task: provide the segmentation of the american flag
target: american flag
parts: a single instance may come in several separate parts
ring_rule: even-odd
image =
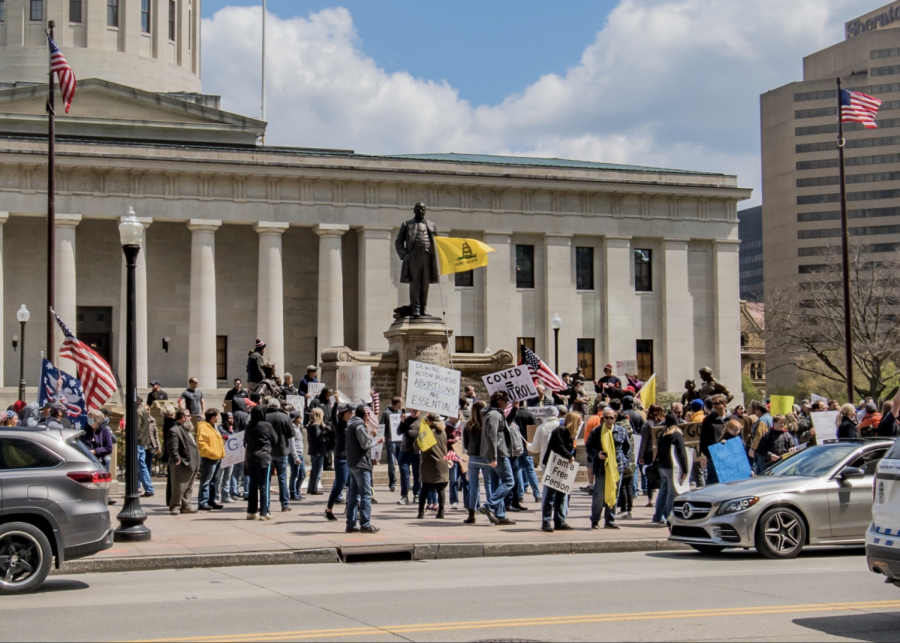
[[[537,355],[526,346],[522,345],[522,361],[527,367],[533,378],[536,385],[539,381],[544,384],[547,388],[553,392],[564,391],[567,387],[565,384]]]
[[[876,129],[877,125],[874,120],[882,103],[881,100],[865,94],[841,89],[841,116],[843,122],[855,122],[862,123],[866,129]]]
[[[373,401],[372,404],[372,408],[376,417],[380,417],[380,394],[376,391],[372,391],[372,397]]]
[[[377,431],[379,427],[378,420],[378,416],[367,406],[365,406],[366,425],[369,430],[373,430]]]
[[[81,381],[84,392],[88,410],[97,409],[109,399],[117,389],[115,376],[106,361],[88,346],[76,338],[56,313],[52,311],[55,318],[63,332],[65,339],[60,347],[59,354],[60,358],[68,358],[76,364],[78,376]]]
[[[48,34],[47,36],[49,43],[51,57],[50,62],[50,71],[57,74],[61,92],[65,105],[65,112],[68,113],[75,93],[76,85],[76,79],[73,70],[55,42]]]

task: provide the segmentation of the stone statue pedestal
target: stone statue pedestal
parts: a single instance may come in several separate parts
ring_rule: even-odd
[[[384,334],[389,343],[389,352],[398,355],[397,390],[401,396],[405,395],[410,360],[450,368],[450,359],[449,336],[453,331],[448,329],[442,320],[435,317],[426,316],[415,319],[407,316],[396,320]]]

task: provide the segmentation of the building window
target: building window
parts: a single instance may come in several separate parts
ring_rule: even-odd
[[[653,340],[636,340],[636,348],[638,371],[639,378],[645,382],[654,374],[653,361]]]
[[[119,27],[119,0],[107,0],[107,23],[108,27]]]
[[[594,249],[591,247],[576,247],[576,288],[579,290],[594,290]]]
[[[647,249],[635,249],[634,261],[635,263],[635,290],[638,292],[652,292],[652,251]]]
[[[474,337],[468,336],[456,336],[456,353],[474,353]]]
[[[747,333],[742,332],[740,336],[741,347],[743,348],[748,346],[749,342],[749,339]]]
[[[169,0],[169,10],[168,33],[170,41],[175,41],[176,37],[176,4],[175,0]]]
[[[150,0],[141,0],[141,29],[143,33],[151,34],[151,29]]]
[[[577,354],[578,366],[583,369],[583,374],[586,380],[594,380],[594,375],[595,353],[594,349],[595,343],[593,338],[577,339]]]
[[[516,245],[516,288],[532,289],[535,287],[534,276],[534,246]]]
[[[524,344],[528,349],[534,352],[535,350],[535,337],[519,337],[516,344],[517,348],[517,351],[520,351],[519,347]],[[521,357],[521,355],[518,356]]]
[[[217,380],[227,380],[227,336],[217,336],[216,341],[217,374]]]
[[[43,0],[30,0],[30,21],[43,21]]]
[[[459,272],[455,273],[455,286],[460,287],[474,287],[474,271],[470,270],[471,271]]]
[[[0,22],[4,22],[5,20],[5,0],[0,0]]]
[[[82,0],[69,0],[69,22],[78,24],[82,23]]]

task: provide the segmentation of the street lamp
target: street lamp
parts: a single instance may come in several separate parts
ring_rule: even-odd
[[[142,542],[151,540],[151,532],[144,524],[147,517],[141,506],[138,490],[137,414],[136,359],[136,260],[141,249],[144,227],[137,218],[134,211],[130,206],[128,214],[119,225],[120,238],[126,261],[127,307],[126,318],[126,368],[125,397],[126,463],[125,473],[126,481],[126,496],[122,510],[117,517],[120,524],[113,535],[116,542]]]
[[[562,318],[556,312],[551,320],[551,326],[554,332],[554,342],[555,346],[554,350],[555,372],[559,374],[559,362],[558,358],[559,346],[559,332],[562,325]]]
[[[24,354],[25,326],[30,318],[30,313],[23,303],[17,313],[17,318],[20,324],[21,339],[20,360],[20,372],[18,400],[25,402],[25,391],[26,383],[24,379]],[[17,338],[14,338],[14,348],[16,341]]]

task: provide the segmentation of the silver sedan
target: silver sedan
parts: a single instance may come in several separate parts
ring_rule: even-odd
[[[727,548],[756,548],[759,553],[770,558],[794,558],[806,545],[862,545],[870,522],[874,476],[878,462],[892,445],[891,441],[855,441],[833,441],[795,453],[757,477],[745,481],[711,485],[679,496],[675,499],[670,540],[687,544],[702,553],[717,553]]]

